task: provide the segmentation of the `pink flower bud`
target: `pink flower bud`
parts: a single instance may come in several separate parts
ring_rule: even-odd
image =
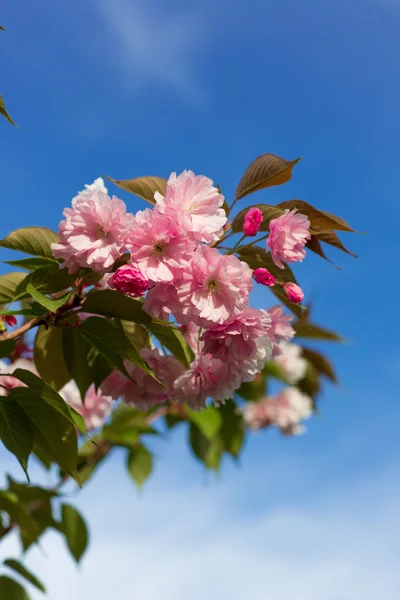
[[[274,285],[276,280],[274,276],[265,268],[256,268],[253,272],[253,276],[256,282],[262,285],[269,286],[271,286],[270,287]]]
[[[294,283],[290,282],[286,282],[282,287],[283,291],[285,295],[290,301],[294,303],[298,303],[302,302],[304,298],[304,294],[300,287]]]
[[[10,327],[14,327],[13,326],[17,325],[17,320],[15,316],[13,315],[4,315],[0,318]]]
[[[144,295],[148,288],[148,282],[147,280],[138,268],[130,264],[126,264],[118,268],[116,272],[108,279],[108,285],[112,288],[125,295],[132,297],[138,297]]]
[[[248,210],[244,218],[243,233],[247,236],[253,237],[257,234],[260,228],[261,223],[263,220],[263,214],[261,210],[256,207],[253,207]]]

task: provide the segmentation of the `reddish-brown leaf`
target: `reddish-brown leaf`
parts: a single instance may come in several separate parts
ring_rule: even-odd
[[[249,166],[238,184],[234,200],[238,200],[251,193],[268,187],[283,184],[290,180],[293,168],[300,159],[300,158],[291,161],[287,161],[273,154],[265,154],[255,159]]]

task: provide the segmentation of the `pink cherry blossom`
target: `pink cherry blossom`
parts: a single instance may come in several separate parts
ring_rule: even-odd
[[[247,212],[244,218],[243,233],[247,236],[251,237],[256,236],[260,229],[261,224],[263,220],[263,214],[261,210],[256,207],[251,207]]]
[[[132,262],[136,264],[147,278],[153,282],[172,282],[179,275],[183,265],[188,259],[195,248],[195,243],[191,241],[177,218],[173,219],[165,215],[150,209],[139,211],[135,216],[135,222],[130,231],[127,246],[131,254]]]
[[[101,192],[108,195],[108,191],[104,184],[104,180],[102,178],[98,178],[91,184],[85,184],[85,189],[79,192],[77,196],[72,199],[72,206],[74,206],[77,201],[82,198],[86,198],[86,199],[90,198],[93,194],[97,192]]]
[[[147,410],[152,406],[159,403],[163,403],[170,399],[172,395],[174,382],[185,370],[182,364],[172,356],[165,356],[161,354],[158,349],[153,349],[143,348],[140,353],[142,357],[153,371],[157,377],[166,387],[164,387],[149,374],[127,361],[124,362],[125,368],[133,381],[132,381],[119,372],[113,372],[103,383],[101,387],[105,393],[109,393],[115,399],[121,397],[125,403],[133,404],[138,408],[142,410]]]
[[[250,292],[252,288],[252,280],[251,271],[247,264],[232,255],[222,255],[218,249],[203,245],[198,247],[189,266],[182,274],[182,279],[177,286],[178,301],[180,301],[183,315],[187,320],[206,327],[216,323],[222,323],[230,317],[240,314],[247,306]]]
[[[307,361],[303,358],[301,346],[282,341],[279,344],[280,353],[275,357],[274,362],[278,364],[284,371],[287,381],[291,384],[295,384],[304,377],[307,367]]]
[[[294,303],[298,303],[302,302],[304,298],[304,294],[301,288],[296,284],[291,282],[286,282],[282,287],[282,289],[285,295],[290,301]]]
[[[253,277],[257,283],[270,287],[274,285],[276,281],[275,277],[265,268],[256,268],[253,272]]]
[[[226,213],[222,207],[224,198],[210,179],[204,176],[197,176],[191,171],[185,171],[178,176],[173,172],[169,178],[165,196],[157,192],[155,196],[156,202],[155,211],[170,216],[174,221],[179,214],[182,225],[192,239],[196,241],[209,243],[222,237],[223,227],[227,221]]]
[[[300,424],[302,420],[309,418],[312,414],[312,399],[294,387],[289,387],[281,391],[277,397],[268,397],[258,402],[249,402],[244,409],[243,416],[246,426],[251,429],[258,430],[273,425],[277,426],[284,435],[298,435],[305,432],[305,428]]]
[[[143,309],[153,317],[164,321],[168,321],[171,314],[175,316],[180,313],[180,304],[178,300],[176,288],[172,285],[167,283],[157,283],[149,290],[144,302]]]
[[[102,191],[98,189],[88,189],[81,195],[75,198],[72,204],[72,208],[66,208],[63,213],[66,219],[59,223],[60,243],[53,243],[52,248],[55,258],[64,260],[63,267],[68,268],[70,273],[75,273],[80,267],[89,268],[97,272],[108,272],[114,263],[126,250],[125,242],[128,231],[133,223],[133,215],[127,214],[125,203],[115,196],[111,199]]]
[[[222,361],[214,358],[209,354],[200,354],[192,363],[189,369],[184,372],[175,382],[174,387],[174,396],[179,403],[188,405],[191,409],[196,410],[205,407],[207,398],[212,398],[216,404],[222,403],[227,399],[233,396],[235,390],[240,384],[238,377],[232,375],[229,371],[228,365]]]
[[[271,326],[269,330],[269,336],[273,342],[278,342],[282,340],[289,341],[294,337],[295,333],[294,329],[290,324],[293,319],[293,316],[289,314],[285,314],[281,305],[276,305],[268,309],[267,313],[268,312],[271,319]]]
[[[24,383],[11,375],[18,369],[22,369],[27,370],[37,375],[38,375],[34,362],[26,358],[18,358],[13,362],[7,365],[4,361],[0,360],[0,396],[4,396],[7,395],[7,390],[12,389],[16,387],[26,387]],[[6,373],[8,375],[3,375]]]
[[[131,264],[125,264],[117,269],[116,272],[111,275],[108,280],[108,285],[112,288],[123,294],[134,298],[142,296],[145,294],[148,288],[148,282],[139,269]]]
[[[297,212],[297,208],[290,211],[287,209],[284,215],[270,221],[269,230],[269,236],[267,240],[267,250],[270,246],[273,260],[280,269],[284,268],[282,261],[289,263],[302,261],[306,254],[304,246],[310,237],[310,223],[307,216]]]
[[[79,414],[83,417],[85,426],[88,431],[101,427],[111,412],[111,408],[112,398],[103,394],[100,387],[96,393],[94,384],[91,385],[86,393],[83,403],[80,393],[75,381],[71,380],[59,392],[66,402]]]

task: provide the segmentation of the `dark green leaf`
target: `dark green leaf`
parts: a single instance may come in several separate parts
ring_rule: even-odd
[[[27,476],[27,465],[28,459],[33,447],[33,425],[30,419],[17,403],[13,402],[9,396],[0,397],[0,439],[8,450],[16,456]]]
[[[4,341],[0,341],[0,359],[7,357],[9,357],[15,348],[15,344],[16,344],[15,340],[6,340]]]
[[[256,401],[260,399],[265,396],[266,385],[263,374],[259,373],[254,380],[255,381],[241,383],[242,384],[236,392],[238,395],[247,400]]]
[[[269,232],[269,224],[272,219],[276,219],[284,214],[284,210],[280,209],[273,205],[259,204],[254,206],[259,209],[263,214],[263,220],[260,226],[260,231],[265,232]],[[243,232],[244,218],[249,209],[254,207],[247,207],[238,213],[238,214],[234,219],[231,226],[233,232]]]
[[[228,400],[225,404],[220,406],[219,410],[220,410],[223,421],[222,427],[219,435],[221,436],[225,450],[233,456],[237,457],[241,449],[244,438],[244,425],[242,416],[236,405],[232,400]]]
[[[20,268],[29,271],[33,271],[39,268],[46,266],[50,266],[58,264],[56,260],[46,257],[28,257],[30,258],[21,259],[17,260],[5,261],[6,264]]]
[[[196,457],[208,468],[218,470],[221,456],[223,449],[220,436],[218,435],[211,440],[206,437],[194,423],[191,423],[189,429],[189,443]]]
[[[194,358],[194,354],[192,350],[181,333],[180,331],[170,325],[163,325],[154,323],[150,323],[146,325],[150,331],[161,343],[167,349],[184,365],[188,367]]]
[[[37,446],[55,461],[68,473],[76,478],[77,452],[77,440],[75,428],[71,423],[70,418],[66,418],[63,414],[40,396],[36,390],[21,387],[12,389],[9,393],[9,397],[14,401],[28,414],[34,425],[34,439]]]
[[[142,444],[133,448],[129,452],[127,466],[130,474],[138,486],[141,487],[152,471],[153,463],[152,456],[149,452]]]
[[[0,276],[0,304],[5,304],[11,301],[16,297],[17,293],[17,289],[23,280],[27,277],[26,273],[18,272],[12,272]]]
[[[37,269],[26,276],[24,280],[18,285],[16,298],[22,297],[27,294],[27,287],[29,283],[37,290],[45,294],[59,292],[67,289],[73,286],[78,274],[70,275],[66,269],[62,269],[56,264],[52,265],[46,266]]]
[[[30,598],[23,587],[18,583],[14,580],[6,576],[0,576],[0,598],[3,600],[30,600]]]
[[[304,201],[295,199],[279,203],[277,206],[285,210],[287,209],[291,210],[297,208],[299,212],[307,216],[311,225],[311,229],[313,233],[318,233],[319,230],[338,230],[351,232],[355,232],[343,219],[325,211],[319,210],[315,208],[311,205]]]
[[[88,542],[88,531],[84,520],[78,511],[73,507],[64,503],[61,510],[62,518],[62,527],[69,550],[78,563],[87,548]]]
[[[69,372],[63,356],[62,347],[63,330],[68,328],[49,327],[46,331],[44,326],[38,327],[34,345],[34,359],[36,367],[42,379],[55,389],[59,390],[72,378]]]
[[[88,296],[83,305],[82,310],[87,313],[101,315],[108,317],[113,317],[128,321],[132,321],[136,323],[148,324],[152,321],[149,315],[143,311],[143,303],[138,300],[133,299],[123,295],[116,291],[112,290],[101,290],[92,293]]]
[[[50,229],[43,227],[27,227],[25,228],[17,229],[0,241],[0,246],[19,251],[36,256],[53,258],[53,254],[51,248],[51,244],[60,241],[57,233]]]
[[[298,337],[307,338],[317,339],[331,341],[343,341],[342,337],[334,332],[317,325],[304,320],[297,320],[292,324]]]
[[[9,514],[12,521],[14,523],[20,528],[21,534],[29,535],[33,538],[37,539],[39,531],[37,526],[32,516],[28,514],[20,503],[18,497],[15,493],[11,492],[0,491],[0,511],[3,510]]]
[[[95,358],[91,365],[91,367],[93,374],[93,378],[95,386],[96,392],[99,387],[112,371],[114,367],[110,363],[102,354],[98,354]]]
[[[126,180],[116,180],[109,177],[105,176],[108,181],[110,181],[122,189],[138,196],[145,200],[151,204],[155,204],[154,194],[157,192],[164,196],[166,191],[167,181],[163,178],[151,176],[147,176]]]
[[[255,159],[248,167],[240,181],[236,190],[235,199],[238,200],[249,194],[267,187],[284,184],[291,179],[293,167],[301,160],[300,158],[290,161],[285,160],[272,154],[265,154]]]
[[[87,342],[81,337],[78,328],[68,327],[62,328],[62,349],[65,363],[67,366],[70,377],[75,381],[80,391],[82,402],[88,389],[93,382],[93,375],[92,370],[89,364],[88,356],[91,348]]]
[[[122,328],[126,336],[137,349],[140,350],[145,347],[150,347],[150,342],[148,330],[138,323],[133,322],[129,321],[117,320],[117,324]]]
[[[9,122],[15,126],[17,126],[16,124],[9,114],[5,106],[4,100],[2,96],[0,94],[0,114],[2,114]]]
[[[8,559],[4,561],[4,564],[24,578],[41,591],[46,593],[46,590],[44,586],[37,577],[30,572],[25,566],[18,561],[14,559]]]
[[[195,424],[204,436],[209,440],[215,437],[222,425],[223,420],[219,411],[214,406],[210,406],[197,412],[190,410],[187,411],[190,421]]]
[[[62,306],[68,301],[73,293],[73,291],[68,292],[62,296],[54,300],[50,298],[43,294],[38,290],[31,284],[29,283],[26,288],[27,293],[31,295],[40,305],[46,308],[50,311],[54,313]]]
[[[329,378],[332,382],[337,383],[337,378],[334,370],[329,360],[322,354],[312,349],[303,347],[303,355],[308,361],[312,363],[317,372]]]
[[[83,322],[79,329],[82,336],[91,344],[115,367],[125,373],[126,371],[122,361],[125,359],[133,363],[146,372],[153,376],[153,372],[147,366],[136,349],[121,330],[113,325],[107,320],[100,317],[90,317]]]

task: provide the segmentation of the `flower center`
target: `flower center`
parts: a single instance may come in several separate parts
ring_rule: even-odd
[[[212,292],[216,291],[218,286],[217,285],[217,281],[214,279],[210,279],[208,282],[208,287],[211,292]]]
[[[98,224],[97,226],[97,230],[96,235],[97,239],[101,239],[102,238],[106,235],[104,229],[102,225]]]
[[[153,251],[155,254],[159,254],[163,253],[164,249],[164,245],[159,242],[155,243],[154,243],[153,247]]]

